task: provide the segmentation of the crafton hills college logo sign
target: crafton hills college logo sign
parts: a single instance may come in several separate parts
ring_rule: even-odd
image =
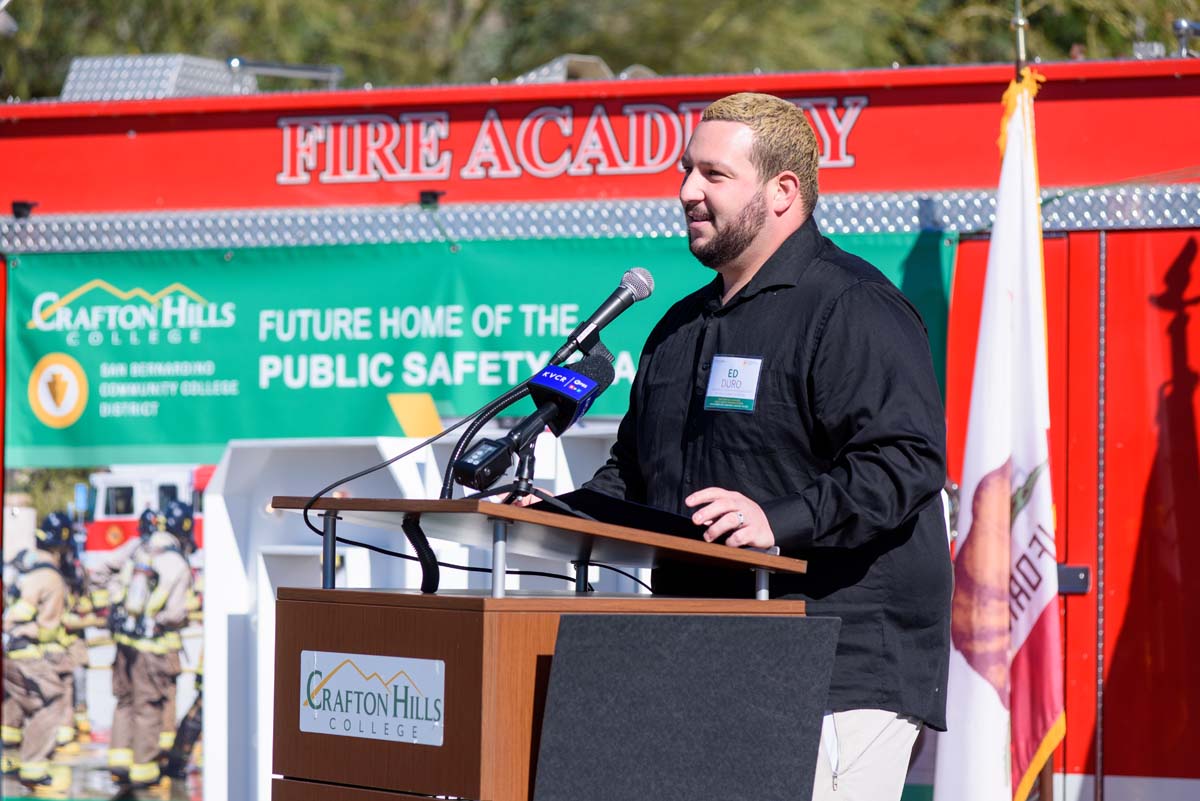
[[[443,743],[445,719],[445,663],[440,660],[315,651],[301,651],[299,729],[308,733],[382,740],[440,747]]]
[[[64,353],[51,353],[42,357],[35,366],[29,379],[28,392],[29,403],[35,415],[46,426],[58,429],[65,428],[75,423],[83,413],[88,399],[88,382],[82,367],[76,359]]]

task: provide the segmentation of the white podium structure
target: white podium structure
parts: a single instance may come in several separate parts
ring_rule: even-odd
[[[204,514],[205,559],[204,640],[204,801],[266,801],[270,798],[274,676],[275,596],[276,587],[321,587],[322,538],[305,527],[298,514],[272,509],[271,497],[309,488],[314,492],[336,480],[404,452],[420,442],[414,438],[231,440],[206,491]],[[575,489],[604,461],[615,435],[616,422],[582,423],[561,439],[543,435],[537,443],[535,484],[555,495]],[[456,438],[454,433],[438,443],[338,489],[344,496],[384,498],[438,498],[443,466]],[[421,582],[419,564],[339,543],[337,585],[346,588],[417,588]],[[339,524],[338,536],[410,554],[405,538],[372,527]],[[431,543],[440,561],[489,568],[490,553],[431,538]],[[486,588],[491,580],[486,574],[442,569],[442,588]],[[568,584],[544,578],[508,576],[510,589],[566,589]],[[572,574],[567,564],[513,557],[509,567]],[[614,574],[601,574],[593,582],[598,590],[631,592],[635,584]],[[320,529],[321,519],[313,514],[313,523]]]

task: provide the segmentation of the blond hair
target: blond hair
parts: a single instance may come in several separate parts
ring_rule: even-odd
[[[753,137],[750,158],[764,181],[786,171],[794,172],[799,179],[801,197],[808,212],[814,210],[818,195],[818,174],[819,150],[816,137],[810,124],[802,111],[790,102],[768,94],[744,92],[727,96],[712,103],[702,112],[701,121],[725,121],[745,124],[753,131]]]

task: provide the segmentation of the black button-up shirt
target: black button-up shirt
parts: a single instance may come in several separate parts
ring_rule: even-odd
[[[882,708],[917,718],[944,730],[952,578],[940,493],[944,483],[944,414],[925,330],[917,311],[879,270],[832,244],[810,219],[780,247],[736,296],[723,306],[721,277],[675,304],[653,330],[642,353],[627,412],[608,462],[586,486],[601,492],[690,516],[683,498],[710,485],[744,493],[764,509],[782,553],[809,560],[807,576],[773,576],[771,594],[806,599],[810,614],[841,617],[842,625],[828,705],[831,710]],[[655,570],[654,591],[680,595],[752,597],[753,581],[749,574],[669,564]],[[711,371],[719,355],[761,359],[752,412],[704,409]]]

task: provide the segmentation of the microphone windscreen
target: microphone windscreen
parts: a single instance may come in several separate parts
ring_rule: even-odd
[[[626,271],[620,281],[620,285],[631,290],[634,295],[634,301],[640,301],[650,296],[654,288],[654,279],[649,271],[640,267],[635,267]]]
[[[603,391],[612,384],[615,378],[615,368],[608,358],[601,354],[589,354],[579,361],[566,366],[570,369],[594,381],[599,385],[596,395]]]

